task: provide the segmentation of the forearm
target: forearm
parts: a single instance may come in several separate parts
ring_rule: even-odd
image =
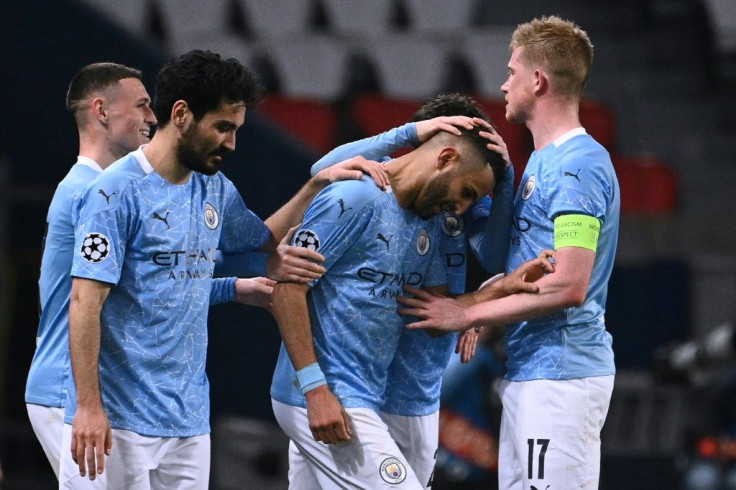
[[[273,314],[276,319],[282,339],[293,366],[297,371],[317,361],[311,330],[306,298],[309,287],[303,284],[291,283],[280,283],[275,286],[272,294]]]
[[[77,402],[80,407],[101,406],[101,398],[99,380],[99,362],[101,327],[100,316],[102,301],[97,297],[83,293],[73,286],[69,314],[69,343],[71,362],[77,395]],[[79,281],[75,278],[74,285]]]
[[[366,159],[380,161],[393,152],[409,145],[415,145],[419,143],[414,123],[408,123],[375,136],[342,145],[329,152],[311,167],[310,171],[313,176],[320,171],[353,156],[362,156]]]
[[[469,239],[470,246],[485,271],[490,274],[504,272],[510,241],[513,207],[513,185],[514,175],[512,166],[503,181],[496,187],[488,217],[476,224],[479,230],[472,230]]]

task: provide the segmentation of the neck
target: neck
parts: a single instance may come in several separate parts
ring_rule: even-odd
[[[146,157],[156,172],[166,180],[175,185],[186,183],[189,179],[192,171],[181,164],[177,156],[176,149],[176,134],[169,127],[158,130],[151,141],[143,150]]]
[[[90,135],[84,134],[80,134],[79,145],[79,155],[89,158],[97,163],[103,170],[113,163],[115,161],[126,155],[120,154],[112,149],[107,143],[98,138],[91,137]]]
[[[401,207],[406,209],[410,209],[417,197],[422,187],[423,182],[427,180],[429,176],[426,172],[426,165],[419,165],[420,160],[414,156],[420,150],[419,149],[390,161],[384,165],[386,171],[391,185],[392,191],[398,202]]]
[[[579,109],[579,99],[572,100],[560,97],[549,97],[538,99],[531,117],[527,119],[526,125],[533,137],[535,151],[543,148],[552,143],[555,139],[571,130],[581,126],[578,113]]]

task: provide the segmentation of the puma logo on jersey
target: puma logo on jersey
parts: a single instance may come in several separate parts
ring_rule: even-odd
[[[352,209],[352,207],[345,208],[345,203],[343,199],[339,199],[338,202],[340,206],[340,213],[339,217],[340,217],[348,210]]]
[[[581,169],[577,169],[579,170],[575,173],[573,173],[565,171],[562,176],[566,176],[573,177],[580,182],[579,174]]]
[[[168,210],[164,216],[165,217],[160,216],[158,213],[154,212],[151,219],[155,219],[161,221],[165,224],[166,224],[168,230],[170,227],[168,222],[168,218],[169,212]]]
[[[387,248],[387,251],[390,251],[390,240],[393,236],[394,235],[390,235],[387,239],[383,234],[379,233],[378,233],[376,238],[381,241],[384,242]]]
[[[109,204],[109,201],[111,197],[116,193],[114,192],[109,195],[107,194],[106,193],[103,189],[99,189],[98,192],[100,194],[104,197],[105,197],[107,204]]]

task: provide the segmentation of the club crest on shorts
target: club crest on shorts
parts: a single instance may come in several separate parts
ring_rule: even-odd
[[[404,464],[397,458],[390,457],[385,459],[384,459],[380,466],[380,476],[386,483],[393,484],[399,484],[405,480],[407,473]]]
[[[444,234],[451,237],[455,237],[461,234],[464,230],[464,221],[463,217],[459,215],[452,212],[445,212],[443,218],[441,222],[441,228]]]
[[[298,231],[293,240],[293,244],[294,246],[306,248],[314,251],[318,251],[320,247],[320,240],[317,234],[311,230],[307,229],[303,229]]]
[[[430,248],[430,238],[428,233],[426,229],[422,229],[417,240],[417,251],[419,255],[423,256],[427,254]]]
[[[83,259],[91,263],[99,263],[105,260],[109,254],[109,242],[108,238],[100,233],[93,232],[86,235],[83,240],[80,252]]]
[[[528,200],[534,192],[536,183],[536,178],[534,174],[532,174],[527,181],[523,189],[521,196],[522,200]]]
[[[209,229],[213,230],[216,229],[219,224],[219,215],[217,211],[213,205],[209,203],[205,203],[204,211],[204,215],[205,223]]]

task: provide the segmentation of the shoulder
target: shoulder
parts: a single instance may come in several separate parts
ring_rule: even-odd
[[[365,177],[360,180],[350,180],[337,182],[328,186],[317,195],[310,206],[310,209],[317,209],[324,210],[327,208],[334,208],[340,217],[347,214],[353,214],[385,198],[389,193],[380,189],[370,177]]]

